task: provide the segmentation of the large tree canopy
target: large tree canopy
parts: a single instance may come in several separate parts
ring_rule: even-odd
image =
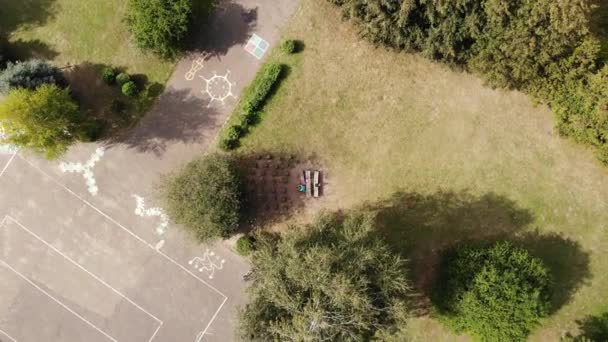
[[[3,140],[5,142],[44,153],[49,158],[55,158],[65,151],[77,139],[86,138],[86,129],[87,121],[80,112],[78,106],[71,97],[68,90],[59,88],[55,85],[44,84],[34,90],[19,88],[10,90],[4,101],[0,102],[0,122],[6,135]]]
[[[252,341],[366,341],[375,336],[384,340],[393,338],[399,341],[399,335],[405,327],[406,297],[409,289],[404,260],[390,251],[386,244],[374,230],[372,215],[355,214],[343,219],[335,215],[325,215],[311,225],[304,227],[294,227],[278,239],[260,235],[256,242],[257,250],[253,256],[253,282],[250,288],[251,298],[241,315],[241,328],[245,339]]]
[[[241,178],[233,160],[225,156],[213,154],[200,158],[189,163],[177,174],[167,179],[164,184],[163,189],[166,209],[173,220],[183,225],[200,240],[204,240],[221,237],[227,237],[237,229],[242,213],[242,201]]]
[[[473,246],[457,248],[445,253],[432,299],[441,317],[458,332],[466,331],[482,341],[523,341],[536,326],[541,318],[548,314],[551,283],[551,276],[541,260],[531,256],[528,252],[506,242],[502,242],[486,247]]]
[[[556,113],[558,131],[562,134],[597,147],[600,160],[608,165],[608,117],[604,97],[607,88],[600,49],[601,43],[590,31],[589,17],[592,0],[449,0],[328,0],[342,7],[345,16],[354,20],[360,28],[360,33],[372,42],[410,51],[419,51],[431,58],[462,66],[479,74],[492,86],[522,90],[551,105]]]
[[[163,57],[173,57],[180,49],[189,29],[193,9],[192,0],[129,0],[128,3],[126,21],[137,45],[142,49],[151,51]]]

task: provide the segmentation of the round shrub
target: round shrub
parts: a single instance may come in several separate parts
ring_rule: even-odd
[[[123,73],[118,74],[115,79],[117,84],[122,88],[123,85],[131,81],[129,74],[123,72]]]
[[[104,67],[101,72],[101,76],[103,81],[107,84],[109,85],[113,85],[116,81],[116,72],[113,68],[109,67]]]
[[[548,315],[552,280],[547,268],[541,260],[532,256],[525,250],[518,248],[507,242],[500,242],[490,246],[471,246],[451,250],[444,254],[438,279],[431,299],[443,321],[458,332],[468,332],[480,341],[523,341],[537,325],[540,319]]]
[[[255,241],[252,236],[246,235],[239,238],[236,243],[236,251],[242,256],[247,256],[251,254],[255,249]]]
[[[241,179],[234,160],[222,155],[212,154],[195,160],[189,163],[177,174],[165,180],[161,188],[165,202],[165,208],[170,217],[190,231],[201,241],[222,237],[227,237],[235,232],[238,227],[242,212],[242,202]]]
[[[296,52],[297,46],[296,42],[293,40],[287,40],[283,42],[281,46],[282,51],[287,54],[292,54]]]
[[[137,86],[134,81],[129,81],[122,85],[121,90],[123,94],[127,96],[132,97],[136,96],[139,92],[139,90]]]
[[[234,149],[239,146],[239,141],[242,135],[243,131],[242,127],[238,125],[234,125],[229,127],[222,136],[219,144],[220,148],[227,151]]]

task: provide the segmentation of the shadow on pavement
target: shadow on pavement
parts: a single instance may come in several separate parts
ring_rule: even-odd
[[[158,156],[162,155],[170,144],[178,142],[185,143],[194,143],[205,139],[204,128],[210,128],[220,124],[217,110],[213,107],[207,107],[208,101],[191,95],[189,89],[183,90],[176,90],[169,87],[158,99],[153,110],[146,114],[135,129],[123,136],[112,139],[107,143],[111,144],[122,144],[139,152],[151,152]]]
[[[192,53],[206,52],[213,56],[221,56],[226,55],[229,49],[235,45],[244,44],[250,36],[257,23],[257,8],[251,9],[244,8],[242,5],[229,0],[219,2],[207,21],[200,23],[194,28],[188,45],[189,49]]]

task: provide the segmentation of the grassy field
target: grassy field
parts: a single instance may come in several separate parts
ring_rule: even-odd
[[[359,39],[351,25],[340,20],[339,12],[324,0],[305,0],[284,34],[284,38],[300,39],[307,45],[302,53],[288,57],[275,48],[269,59],[290,65],[290,73],[266,108],[261,123],[244,138],[239,153],[246,154],[264,151],[312,156],[324,166],[327,174],[327,195],[321,207],[331,209],[345,209],[366,206],[376,209],[388,238],[410,258],[414,281],[421,294],[420,307],[412,324],[412,338],[422,341],[452,341],[456,338],[429,315],[424,302],[440,249],[461,240],[505,238],[515,240],[545,259],[555,274],[556,288],[553,314],[531,338],[537,341],[556,340],[567,333],[577,333],[577,321],[608,308],[608,237],[606,233],[608,178],[607,171],[596,163],[591,152],[558,137],[553,129],[552,112],[544,106],[537,106],[524,94],[489,89],[476,77],[435,64],[415,55],[401,54],[374,47]]]
[[[11,58],[22,60],[33,58],[51,59],[56,65],[65,69],[74,95],[81,104],[81,108],[104,122],[107,133],[133,123],[144,114],[160,91],[173,70],[174,62],[160,59],[150,54],[143,54],[133,43],[123,20],[127,2],[120,0],[26,0],[22,1],[0,0],[0,30],[8,41],[5,53]],[[100,80],[100,69],[105,66],[110,66],[131,74],[142,90],[147,89],[134,100],[122,96],[117,86],[111,89]],[[128,104],[124,112],[117,112],[111,109],[111,103],[115,99]]]
[[[123,20],[127,2],[120,0],[93,1],[89,0],[26,0],[22,1],[0,0],[0,6],[4,9],[0,14],[0,20],[5,31],[12,32],[9,39],[21,48],[19,53],[52,58],[60,67],[69,64],[75,65],[85,62],[100,64],[107,64],[123,67],[130,73],[147,75],[151,82],[164,83],[172,71],[173,63],[160,60],[154,56],[142,54],[130,41],[128,32]]]

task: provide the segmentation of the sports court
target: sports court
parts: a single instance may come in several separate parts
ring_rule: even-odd
[[[0,341],[199,341],[219,313],[228,298],[218,289],[120,224],[33,167],[20,155],[0,154],[0,189],[18,189],[18,191],[0,191],[0,308]]]

